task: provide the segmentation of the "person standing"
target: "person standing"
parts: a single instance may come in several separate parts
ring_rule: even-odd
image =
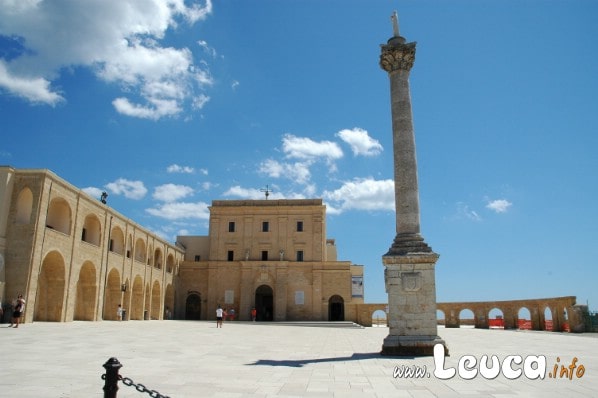
[[[222,328],[222,323],[224,312],[224,311],[219,304],[216,310],[217,328],[219,327]]]
[[[253,307],[251,311],[251,313],[252,321],[256,322],[257,311],[255,307]]]
[[[122,321],[123,311],[121,304],[119,304],[117,308],[117,317],[118,321]]]
[[[22,296],[23,295],[19,294],[14,306],[14,309],[12,317],[11,323],[9,327],[13,326],[14,328],[18,328],[20,320],[25,308],[25,301]]]

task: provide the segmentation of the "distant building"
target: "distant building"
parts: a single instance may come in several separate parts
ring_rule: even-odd
[[[256,307],[259,321],[328,320],[359,320],[358,305],[363,303],[363,267],[337,260],[335,241],[326,237],[325,208],[320,199],[298,200],[246,200],[214,201],[211,208],[209,236],[178,236],[176,244],[172,244],[115,211],[97,198],[93,198],[48,170],[18,169],[0,165],[0,299],[5,307],[20,293],[26,300],[25,322],[33,321],[116,320],[119,303],[126,310],[126,320],[164,319],[166,312],[175,319],[213,319],[217,305],[234,310],[239,320],[249,320],[251,308]]]
[[[179,236],[176,241],[185,248],[185,261],[180,263],[176,302],[185,304],[184,319],[212,319],[215,310],[218,305],[234,310],[240,320],[249,320],[252,307],[256,308],[258,321],[328,321],[357,320],[357,304],[363,304],[363,267],[352,264],[348,261],[338,261],[335,240],[326,238],[326,222],[325,207],[320,199],[296,200],[215,200],[210,208],[209,236]]]

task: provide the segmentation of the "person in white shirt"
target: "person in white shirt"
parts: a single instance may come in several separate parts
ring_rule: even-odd
[[[222,328],[222,324],[224,312],[222,308],[221,308],[219,304],[216,310],[217,325],[217,329],[218,327]]]

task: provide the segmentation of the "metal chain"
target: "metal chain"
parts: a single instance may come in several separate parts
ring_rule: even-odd
[[[138,392],[147,393],[153,398],[170,398],[169,396],[161,395],[158,391],[154,390],[148,390],[143,384],[139,383],[140,384],[135,384],[133,380],[127,377],[123,377],[120,375],[118,375],[118,380],[122,381],[124,385],[134,387]],[[105,380],[106,376],[105,374],[102,374],[101,378]]]

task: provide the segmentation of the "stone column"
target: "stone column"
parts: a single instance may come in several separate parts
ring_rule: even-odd
[[[406,39],[399,35],[397,13],[392,16],[394,35],[381,49],[380,66],[389,74],[390,84],[393,139],[396,220],[396,235],[390,249],[382,258],[385,269],[385,282],[389,306],[388,320],[389,326],[389,335],[385,338],[382,348],[382,355],[416,356],[432,355],[435,344],[442,344],[448,356],[448,349],[444,341],[438,337],[437,332],[435,276],[435,266],[438,256],[424,241],[420,233],[419,199],[414,134],[409,84],[409,74],[414,62],[416,43],[406,43]]]

